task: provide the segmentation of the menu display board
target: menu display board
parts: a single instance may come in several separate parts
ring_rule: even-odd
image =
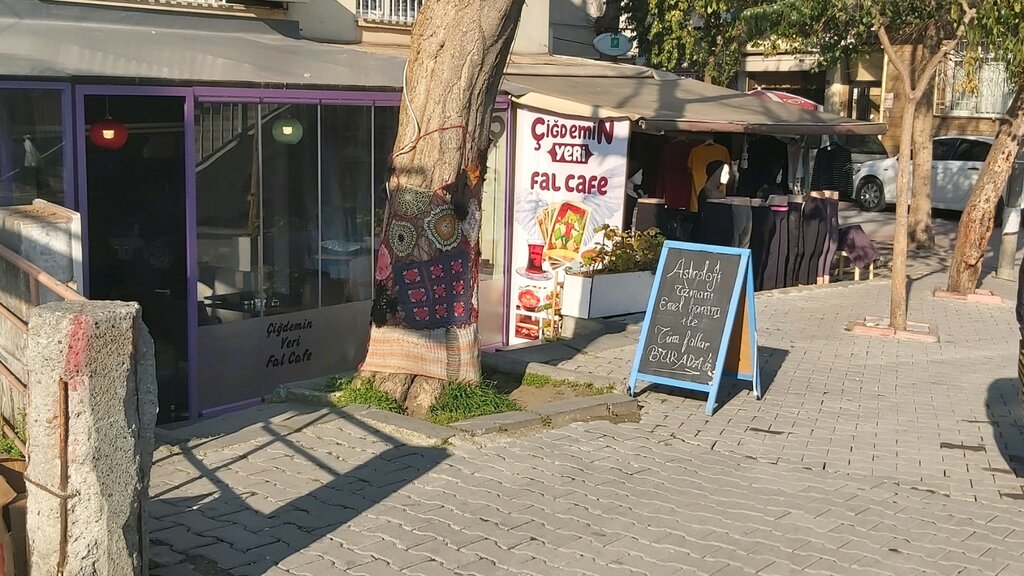
[[[666,242],[661,255],[629,383],[630,395],[634,394],[637,380],[659,384],[709,392],[706,413],[712,414],[722,377],[728,374],[753,383],[755,395],[760,398],[761,393],[756,358],[756,326],[753,303],[753,276],[749,250],[678,242]]]
[[[564,268],[578,262],[583,254],[602,239],[596,229],[603,224],[621,225],[623,218],[630,123],[626,119],[570,117],[516,106],[515,119],[514,206],[511,239],[512,274],[510,280],[510,323],[509,344],[515,344],[557,338],[557,309],[561,282],[564,277]]]

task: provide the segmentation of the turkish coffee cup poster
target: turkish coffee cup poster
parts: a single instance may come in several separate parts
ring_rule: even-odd
[[[558,285],[568,267],[578,266],[582,254],[594,247],[602,236],[594,230],[603,224],[622,226],[623,216],[629,130],[629,120],[575,118],[518,108],[516,115],[514,193],[510,305],[510,344],[516,344],[543,339],[550,331]]]

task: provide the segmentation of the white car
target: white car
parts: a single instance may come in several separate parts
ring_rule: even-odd
[[[991,137],[973,136],[945,136],[933,138],[932,187],[932,207],[940,209],[963,211],[987,157],[993,141]],[[886,205],[895,204],[898,158],[894,157],[862,163],[854,176],[855,198],[864,210],[875,211],[884,209]]]

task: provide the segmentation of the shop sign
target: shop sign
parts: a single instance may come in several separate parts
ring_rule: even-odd
[[[313,361],[313,354],[311,349],[310,334],[313,328],[313,321],[307,318],[297,321],[272,321],[267,325],[266,334],[267,342],[263,350],[269,350],[264,367],[268,369],[307,363]]]
[[[519,108],[516,113],[514,172],[514,221],[511,234],[512,258],[510,343],[515,344],[553,337],[557,330],[556,307],[559,282],[564,268],[578,262],[581,256],[601,238],[594,230],[602,224],[622,226],[625,192],[629,126],[629,120],[568,117]]]
[[[762,397],[757,359],[756,326],[753,296],[754,290],[750,250],[679,242],[666,242],[663,247],[644,321],[628,386],[630,395],[635,395],[637,381],[708,392],[706,414],[712,415],[723,375],[751,381],[756,398]]]

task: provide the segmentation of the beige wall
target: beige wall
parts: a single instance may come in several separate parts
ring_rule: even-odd
[[[599,55],[591,45],[595,35],[592,21],[604,11],[604,0],[527,0],[512,51],[519,54],[554,54],[596,59]],[[310,0],[306,2],[289,4],[288,18],[298,21],[303,37],[313,40],[346,44],[361,43],[403,46],[408,46],[411,27],[358,21],[357,15],[357,0]]]
[[[358,43],[362,40],[356,17],[356,0],[309,0],[309,2],[297,3],[289,3],[288,8],[288,17],[299,22],[301,33],[304,38],[321,41],[344,43]]]

